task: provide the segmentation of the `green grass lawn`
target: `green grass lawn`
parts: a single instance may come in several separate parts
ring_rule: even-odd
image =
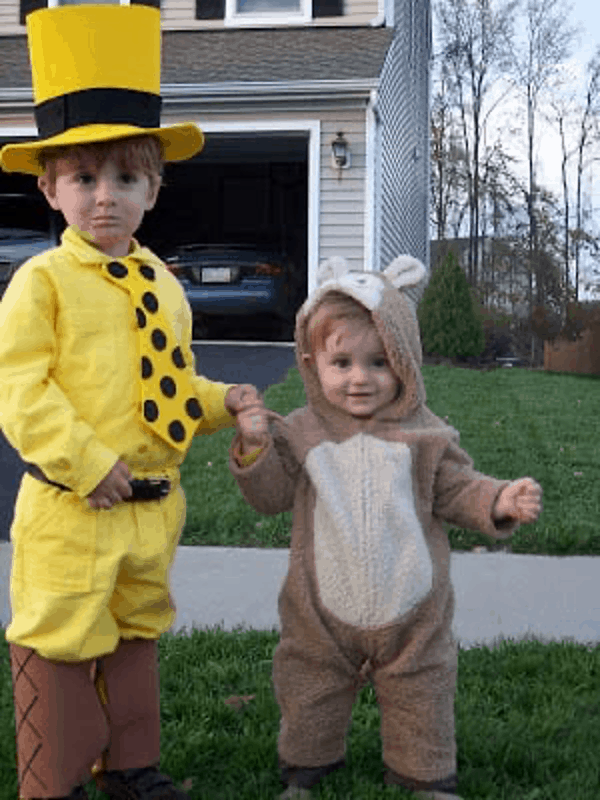
[[[464,800],[597,800],[600,795],[600,649],[570,643],[504,642],[493,650],[485,647],[460,652],[456,709],[459,791]],[[160,641],[162,741],[161,769],[189,791],[191,800],[274,800],[280,792],[276,750],[279,714],[271,687],[271,660],[279,636],[275,632],[194,631],[191,637],[164,635]],[[315,800],[377,800],[410,798],[410,794],[396,787],[384,787],[378,710],[371,685],[360,690],[354,708],[352,725],[348,739],[348,767],[327,777],[313,793]],[[14,800],[18,797],[15,764],[11,681],[6,641],[0,636],[0,800]],[[92,800],[106,800],[91,782],[88,789]]]
[[[600,645],[522,641],[460,651],[456,710],[459,792],[463,800],[598,800],[600,793]],[[432,365],[424,370],[430,408],[461,431],[461,441],[480,471],[508,479],[530,474],[544,486],[544,512],[537,524],[525,527],[511,540],[514,552],[558,554],[600,554],[599,516],[599,460],[600,379],[510,369],[485,373]],[[276,631],[193,630],[190,636],[165,634],[160,641],[162,744],[161,769],[187,790],[192,800],[274,800],[281,790],[277,765],[278,710],[271,684],[272,655],[279,639]],[[289,546],[290,514],[264,518],[245,505],[227,468],[227,449],[233,434],[230,430],[196,440],[181,473],[188,500],[188,518],[181,544],[274,547]],[[348,767],[327,777],[313,793],[315,800],[401,800],[412,795],[396,787],[383,787],[379,711],[370,684],[358,692],[348,742]],[[7,643],[0,631],[0,800],[17,800],[11,676]],[[265,404],[284,415],[305,402],[298,371],[291,370],[286,381],[266,391]],[[491,544],[483,535],[451,529],[450,538],[454,550]],[[89,783],[90,800],[106,799]]]
[[[600,555],[600,384],[600,377],[545,373],[511,368],[485,372],[441,366],[423,367],[429,408],[461,432],[461,444],[472,457],[477,470],[502,479],[514,479],[531,474],[544,489],[544,511],[537,523],[523,527],[509,540],[496,545],[520,553],[559,555]],[[196,438],[181,471],[188,504],[187,520],[180,544],[187,545],[289,547],[290,512],[271,517],[258,514],[245,503],[228,469],[228,449],[234,430],[228,429],[210,436]],[[306,402],[299,371],[292,369],[283,383],[270,387],[265,393],[265,405],[283,415]],[[483,535],[459,529],[450,529],[449,536],[453,550],[469,550],[477,546],[495,547],[493,541]]]

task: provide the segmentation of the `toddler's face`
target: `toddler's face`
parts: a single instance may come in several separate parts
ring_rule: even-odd
[[[340,320],[325,342],[325,349],[316,355],[315,362],[324,395],[331,404],[355,417],[368,418],[395,399],[400,383],[389,365],[382,342],[374,326],[355,320]]]
[[[39,184],[51,207],[62,212],[68,225],[75,226],[91,235],[93,243],[104,252],[115,257],[122,257],[128,254],[132,236],[141,223],[144,213],[154,206],[158,192],[158,186],[151,186],[149,177],[139,170],[123,170],[115,160],[108,157],[100,167],[91,159],[67,156],[56,160],[56,179],[52,182],[40,178]]]

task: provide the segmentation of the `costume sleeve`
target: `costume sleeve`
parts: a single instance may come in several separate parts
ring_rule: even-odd
[[[293,507],[297,483],[301,472],[301,467],[294,456],[289,445],[285,420],[270,411],[270,432],[264,435],[263,449],[251,454],[256,456],[254,462],[247,466],[240,466],[238,461],[244,458],[240,453],[241,436],[237,433],[232,441],[229,452],[229,468],[236,481],[245,500],[259,513],[273,515],[286,511],[291,511]]]
[[[197,398],[203,411],[203,415],[196,430],[195,435],[210,434],[222,429],[235,426],[235,416],[231,415],[225,406],[225,399],[228,392],[235,384],[229,384],[213,381],[196,373],[195,364],[195,357],[191,347],[192,335],[192,317],[188,302],[181,289],[183,297],[182,351],[193,383],[196,387]]]
[[[479,531],[494,538],[503,539],[510,537],[519,526],[517,522],[509,521],[495,522],[491,516],[496,501],[501,492],[510,482],[496,479],[473,470],[473,460],[456,444],[452,443],[446,449],[440,461],[435,479],[433,513],[443,519],[459,527]]]
[[[9,442],[19,453],[24,461],[38,465],[49,479],[70,487],[82,498],[88,495],[109,472],[118,459],[118,454],[102,443],[91,426],[81,418],[51,374],[58,355],[58,343],[54,323],[57,313],[56,293],[48,276],[40,269],[22,267],[14,276],[0,304],[0,424]]]

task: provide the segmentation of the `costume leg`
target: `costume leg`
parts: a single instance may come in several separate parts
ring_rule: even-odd
[[[34,650],[9,643],[9,648],[13,681],[19,790],[21,798],[56,798],[68,796],[74,788],[91,780],[91,767],[108,742],[109,734],[105,716],[90,675],[91,662],[70,663],[51,661],[41,658]]]
[[[104,708],[110,727],[110,742],[104,757],[104,770],[120,770],[145,767],[160,763],[160,710],[158,656],[157,640],[121,640],[115,652],[102,658],[101,673],[102,677],[101,690],[107,696]]]
[[[307,787],[317,782],[322,776],[315,768],[321,767],[326,768],[332,765],[342,766],[345,752],[345,738],[350,723],[352,706],[361,685],[359,670],[354,670],[347,660],[337,651],[328,652],[324,647],[322,652],[309,654],[306,644],[286,637],[279,644],[274,655],[273,674],[275,696],[280,708],[281,718],[278,748],[283,781],[287,782],[300,767],[309,768],[301,771],[307,773],[307,781],[295,784]]]
[[[451,662],[430,665],[420,670],[408,673],[394,670],[394,662],[372,672],[372,678],[381,712],[381,735],[383,747],[383,759],[388,771],[385,782],[400,784],[412,791],[429,788],[450,791],[456,789],[456,749],[454,725],[454,704],[456,677],[456,668]]]

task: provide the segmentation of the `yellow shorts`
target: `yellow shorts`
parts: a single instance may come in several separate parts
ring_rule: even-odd
[[[44,658],[61,661],[84,661],[114,652],[120,639],[144,638],[157,639],[174,623],[175,613],[169,592],[169,574],[184,523],[186,510],[185,497],[179,482],[179,471],[166,475],[172,482],[171,493],[162,500],[118,504],[109,510],[92,510],[87,500],[39,481],[27,474],[23,478],[16,504],[11,536],[13,547],[11,586],[12,620],[6,631],[6,641],[33,649]]]

